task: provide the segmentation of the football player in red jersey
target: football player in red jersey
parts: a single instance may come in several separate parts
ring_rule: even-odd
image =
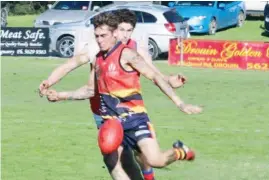
[[[121,9],[116,11],[115,10],[115,15],[119,17],[119,21],[117,39],[121,41],[122,43],[135,50],[143,57],[151,68],[170,84],[173,88],[177,88],[181,86],[185,83],[186,78],[184,76],[180,75],[165,76],[153,65],[151,57],[148,52],[148,38],[147,34],[141,34],[139,38],[137,38],[138,44],[135,40],[131,39],[134,29],[136,25],[136,18],[135,14],[131,11],[127,9]],[[76,68],[82,64],[93,59],[93,55],[84,53],[80,55],[76,56],[63,65],[57,68],[46,81],[43,81],[40,86],[40,92],[44,92],[48,88],[56,82],[62,77],[70,71]],[[95,96],[90,99],[90,103],[94,118],[98,128],[99,128],[103,121],[100,115],[99,109],[100,103],[100,96],[96,87],[95,90]],[[144,158],[139,158],[138,161],[141,167],[143,175],[146,180],[153,180],[154,176],[153,169],[144,162],[143,161]],[[92,42],[91,45],[95,47],[90,49],[94,51],[96,48],[97,50],[95,43]],[[91,88],[88,88],[89,92],[91,92]],[[86,88],[85,86],[81,89]]]
[[[192,160],[195,154],[185,145],[179,140],[174,143],[172,148],[164,152],[161,151],[157,141],[153,136],[150,124],[142,98],[139,79],[140,74],[155,82],[158,87],[171,99],[180,110],[187,114],[194,114],[199,113],[203,110],[200,107],[186,104],[177,96],[171,86],[157,73],[150,67],[138,53],[120,42],[117,42],[118,24],[114,22],[112,13],[102,13],[94,18],[95,36],[101,51],[97,54],[97,58],[94,66],[98,88],[101,98],[101,114],[103,119],[109,119],[114,118],[120,121],[124,129],[124,140],[122,146],[118,149],[118,153],[114,153],[105,156],[105,161],[110,170],[112,177],[120,180],[129,178],[122,168],[120,160],[123,147],[129,147],[142,153],[148,165],[159,168],[167,166],[169,164],[178,160]],[[90,97],[92,92],[87,87],[71,93],[56,93],[56,100],[63,99],[69,99],[76,100]],[[55,98],[55,92],[51,91],[48,94],[49,100]]]
[[[136,18],[134,14],[128,10],[123,9],[115,11],[115,15],[120,17],[119,27],[119,31],[117,35],[117,39],[125,44],[129,47],[137,50],[138,52],[146,61],[151,67],[153,69],[160,75],[174,88],[178,88],[182,86],[186,81],[186,77],[182,75],[174,75],[168,76],[164,75],[153,65],[152,60],[148,52],[148,38],[146,35],[142,35],[138,43],[130,38],[132,34],[136,24]],[[99,50],[99,48],[94,38],[90,37],[85,47],[76,55],[55,69],[53,71],[47,79],[48,80],[43,80],[39,86],[39,92],[40,96],[46,95],[47,90],[52,86],[57,83],[70,72],[83,65],[95,61],[95,57]],[[102,119],[99,114],[99,104],[100,100],[97,90],[94,97],[90,98],[90,103],[94,118],[98,128],[99,128],[102,123]],[[80,44],[79,40],[76,40],[77,44]],[[89,35],[94,34],[90,32]],[[76,48],[80,45],[76,45]]]

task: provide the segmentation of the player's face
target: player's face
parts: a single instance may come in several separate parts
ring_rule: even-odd
[[[133,32],[134,28],[130,23],[120,23],[118,26],[118,35],[117,39],[123,43],[123,44],[127,44],[128,40],[130,39]]]
[[[115,45],[117,41],[116,36],[117,38],[117,30],[112,31],[107,25],[104,25],[96,28],[94,34],[95,32],[95,37],[101,51],[108,51]]]

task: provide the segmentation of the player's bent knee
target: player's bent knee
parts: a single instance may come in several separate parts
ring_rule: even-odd
[[[159,168],[164,167],[166,162],[163,154],[160,149],[160,148],[156,139],[148,138],[147,138],[140,140],[138,143],[138,145],[143,154],[147,164],[153,167]]]

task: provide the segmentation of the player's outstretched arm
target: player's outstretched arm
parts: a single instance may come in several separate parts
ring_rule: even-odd
[[[95,76],[95,72],[96,71],[92,70],[91,71],[89,74],[89,79],[87,85],[85,85],[78,89],[74,91],[64,92],[58,92],[55,90],[47,90],[46,94],[47,98],[50,102],[53,102],[67,100],[84,100],[94,96],[95,94]],[[91,69],[93,68],[91,64]]]
[[[172,100],[179,109],[185,113],[190,114],[194,114],[199,113],[203,110],[200,107],[186,104],[178,97],[171,86],[157,73],[152,69],[138,53],[130,49],[127,48],[123,50],[121,58],[121,63],[125,63],[135,69],[147,78],[155,82],[158,87]]]
[[[184,75],[180,74],[172,75],[168,76],[162,73],[161,72],[152,62],[152,58],[148,52],[148,49],[147,49],[143,47],[138,47],[137,52],[143,57],[146,62],[152,69],[153,70],[159,75],[173,88],[177,88],[181,87],[186,83],[187,79]]]
[[[84,64],[86,64],[89,60],[88,54],[87,53],[83,53],[73,57],[66,62],[55,69],[53,71],[50,75],[47,80],[43,80],[39,86],[39,92],[40,96],[41,96],[45,95],[48,88],[55,84],[61,79],[68,74],[68,73]]]
[[[54,102],[66,100],[82,100],[89,99],[89,98],[94,96],[94,90],[93,88],[88,86],[89,85],[86,85],[74,91],[66,92],[58,92],[55,90],[51,89],[47,91],[47,98],[50,102]]]

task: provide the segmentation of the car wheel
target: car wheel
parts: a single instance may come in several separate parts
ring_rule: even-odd
[[[242,27],[244,23],[245,19],[245,17],[244,12],[240,11],[239,15],[238,13],[237,23],[237,27]]]
[[[148,49],[150,56],[151,54],[152,60],[155,60],[159,55],[159,49],[157,45],[154,40],[150,39],[149,40],[148,45]]]
[[[74,50],[74,37],[70,36],[66,36],[57,41],[57,51],[60,57],[69,58],[73,56]]]
[[[216,33],[217,29],[217,24],[216,19],[213,18],[210,22],[209,26],[209,30],[208,34],[210,35],[214,35]]]

